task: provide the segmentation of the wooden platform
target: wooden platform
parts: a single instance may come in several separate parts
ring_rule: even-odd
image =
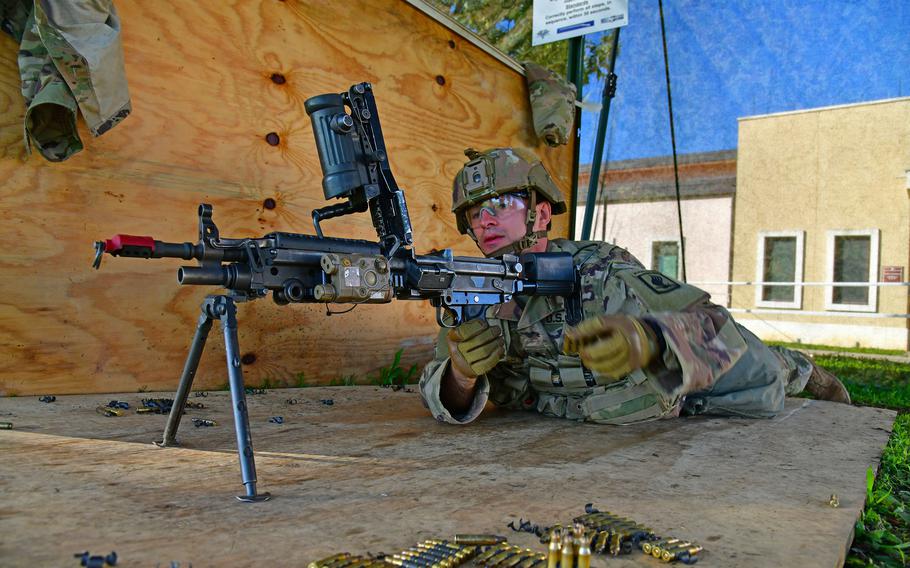
[[[94,410],[114,398],[136,405],[143,396],[173,396],[169,393],[63,396],[48,404],[29,398],[0,398],[0,420],[14,423],[13,430],[0,430],[0,491],[0,557],[4,566],[77,566],[72,554],[86,550],[98,555],[116,550],[123,566],[168,566],[171,561],[198,566],[297,566],[338,551],[392,553],[429,537],[450,537],[458,532],[503,534],[516,544],[543,549],[530,534],[513,533],[505,524],[520,517],[542,525],[568,521],[589,503],[647,524],[660,534],[691,539],[706,547],[699,566],[840,566],[852,537],[852,527],[863,505],[866,468],[876,468],[895,414],[891,411],[796,399],[788,401],[786,412],[772,420],[698,418],[673,420],[622,428],[575,423],[521,412],[491,411],[467,428],[438,424],[424,411],[417,394],[365,386],[274,390],[248,397],[261,491],[273,493],[272,502],[239,504],[233,496],[242,493],[228,393],[216,392],[189,401],[205,403],[206,409],[188,411],[178,437],[183,447],[160,449],[149,442],[160,438],[166,416],[127,414],[107,419]],[[661,566],[659,562],[638,552],[617,560],[595,559],[595,566]],[[215,419],[217,427],[194,428],[192,417]],[[283,426],[267,422],[274,414],[285,417]],[[828,505],[832,493],[839,497],[839,508]]]

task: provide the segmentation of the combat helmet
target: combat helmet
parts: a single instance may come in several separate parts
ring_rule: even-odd
[[[466,217],[466,210],[477,203],[504,194],[524,190],[529,190],[530,199],[528,209],[526,236],[518,242],[488,254],[487,256],[498,256],[506,252],[519,252],[534,245],[542,237],[546,235],[546,231],[532,231],[536,218],[536,205],[539,198],[551,203],[553,215],[567,212],[567,207],[561,193],[536,155],[524,149],[508,148],[495,148],[481,152],[469,147],[464,152],[469,160],[456,175],[453,182],[453,200],[452,211],[455,215],[459,232],[476,239]]]

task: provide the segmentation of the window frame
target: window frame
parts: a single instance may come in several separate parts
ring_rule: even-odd
[[[677,280],[681,280],[682,262],[682,254],[679,240],[671,239],[654,238],[649,240],[649,251],[650,255],[649,266],[650,270],[654,271],[658,271],[658,269],[655,265],[654,248],[655,243],[675,243],[677,252],[677,274],[670,277]]]
[[[834,283],[835,242],[837,236],[870,236],[869,289],[868,303],[863,305],[855,304],[845,304],[835,303],[833,299],[833,290],[836,285],[830,284],[825,286],[825,298],[824,305],[826,311],[877,312],[877,298],[878,286],[874,285],[878,283],[880,235],[880,229],[860,229],[856,230],[830,230],[826,232],[827,237],[826,250],[826,282]]]
[[[762,231],[758,233],[756,269],[755,303],[756,307],[781,308],[802,310],[803,292],[803,276],[805,231],[797,230],[795,231]],[[794,290],[794,300],[789,302],[768,300],[762,300],[765,285],[759,283],[765,282],[764,264],[765,256],[765,243],[767,238],[777,238],[779,237],[791,237],[796,238]]]

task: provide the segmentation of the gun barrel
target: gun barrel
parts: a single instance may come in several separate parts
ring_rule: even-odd
[[[250,290],[252,283],[252,273],[249,266],[241,263],[235,263],[227,265],[197,266],[196,267],[184,266],[179,268],[177,276],[179,285],[217,285],[236,290]]]

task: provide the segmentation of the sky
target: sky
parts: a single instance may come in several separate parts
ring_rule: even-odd
[[[910,0],[665,0],[664,4],[677,148],[678,154],[735,149],[737,142],[737,118],[772,113],[884,99],[910,95]],[[671,153],[666,84],[657,0],[630,0],[629,25],[622,28],[616,67],[618,87],[610,109],[604,159],[609,161],[667,155]],[[598,114],[585,110],[582,115],[582,137],[580,163],[592,162]],[[592,78],[582,91],[586,102],[600,104],[603,83]]]

